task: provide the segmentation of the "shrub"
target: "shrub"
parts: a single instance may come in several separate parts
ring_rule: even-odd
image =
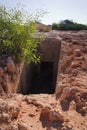
[[[0,4],[0,55],[14,56],[18,61],[27,61],[25,62],[30,63],[31,61],[35,62],[39,62],[40,60],[40,56],[38,55],[37,48],[40,43],[40,40],[38,42],[38,38],[36,38],[34,34],[35,34],[36,30],[36,28],[35,19],[31,17],[27,13],[22,10],[24,9],[13,8],[15,9],[8,9],[4,6],[1,6]],[[40,36],[39,38],[40,39]]]

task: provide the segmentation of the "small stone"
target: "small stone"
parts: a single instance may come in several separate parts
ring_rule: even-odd
[[[2,121],[6,122],[10,122],[10,115],[7,113],[2,113]]]
[[[77,93],[79,91],[78,87],[71,87],[70,89],[70,93],[71,95]]]
[[[44,107],[41,111],[41,115],[46,117],[51,121],[59,121],[63,122],[64,120],[64,119],[62,115],[62,113],[61,115],[58,111],[52,110],[48,107]]]
[[[81,56],[81,52],[80,49],[75,49],[74,52],[74,56],[79,57]]]
[[[11,130],[18,130],[18,125],[16,124],[11,124],[10,129]]]
[[[58,112],[54,111],[50,111],[49,114],[49,119],[52,121],[62,121],[63,123],[64,119],[63,116],[57,111]]]
[[[18,123],[18,130],[29,130],[27,124],[23,122],[19,122],[21,123]]]

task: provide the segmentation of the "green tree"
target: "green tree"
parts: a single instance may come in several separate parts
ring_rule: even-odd
[[[73,30],[87,30],[87,25],[76,23],[71,20],[65,19],[67,20],[62,20],[59,24],[55,23],[52,24],[52,29],[55,30],[66,30],[64,31]]]
[[[23,9],[13,8],[15,9],[8,9],[4,6],[1,6],[0,4],[0,55],[14,56],[18,61],[27,61],[25,62],[30,63],[31,61],[35,62],[35,63],[40,61],[40,57],[38,53],[37,48],[40,43],[40,35],[38,39],[35,35],[36,30],[36,26],[35,21],[37,18],[32,18],[32,15],[28,15]]]

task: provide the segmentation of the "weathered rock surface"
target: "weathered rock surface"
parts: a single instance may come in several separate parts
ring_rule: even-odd
[[[41,114],[41,115],[47,118],[48,118],[49,121],[54,122],[52,121],[57,121],[64,122],[64,120],[63,115],[58,112],[59,111],[52,110],[52,109],[48,107],[44,107],[43,109],[42,107]]]
[[[4,56],[5,57],[0,57],[0,94],[3,93],[13,93],[17,92],[20,81],[20,76],[22,71],[23,65],[23,63],[19,64],[15,64],[14,59],[12,57],[8,57]]]
[[[87,128],[87,39],[87,31],[71,32],[65,32],[61,31],[63,32],[49,32],[56,37],[60,37],[62,39],[61,52],[59,63],[58,77],[56,89],[56,94],[46,94],[26,95],[24,96],[20,94],[5,94],[5,92],[10,93],[15,91],[16,89],[14,91],[15,86],[18,85],[17,74],[21,71],[17,66],[12,59],[13,58],[8,58],[8,60],[2,59],[0,61],[0,94],[1,92],[0,101],[0,129],[3,130],[86,130]]]
[[[84,115],[86,116],[81,115],[80,113],[76,111],[76,103],[73,101],[70,102],[70,105],[66,100],[65,104],[61,104],[60,101],[55,99],[55,95],[42,94],[25,96],[18,94],[13,94],[15,95],[7,94],[9,95],[4,95],[0,97],[0,129],[3,130],[48,130],[46,129],[51,130],[82,130],[87,128],[87,121],[86,123],[87,118],[87,114]],[[87,101],[86,103],[86,108],[87,106]]]
[[[56,95],[57,99],[59,99],[61,103],[70,100],[74,100],[76,104],[76,110],[82,114],[85,113],[87,113],[86,108],[84,112],[83,108],[87,106],[85,105],[87,100],[87,79],[86,81],[87,73],[87,52],[85,50],[87,47],[87,39],[86,41],[87,35],[87,31],[82,31],[76,32],[72,31],[74,32],[58,32],[58,33],[62,40],[61,49],[60,61],[59,66],[59,72],[58,81],[57,79],[58,85],[56,87]]]

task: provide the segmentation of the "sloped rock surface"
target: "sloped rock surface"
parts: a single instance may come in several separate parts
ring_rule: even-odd
[[[57,32],[52,31],[54,32],[50,32],[51,35],[56,37],[60,37],[62,41],[61,48],[61,53],[60,57],[58,74],[59,74],[57,78],[58,78],[57,82],[58,82],[56,89],[56,94],[38,94],[26,95],[24,96],[20,94],[6,94],[3,92],[11,92],[8,88],[4,87],[6,83],[10,81],[10,82],[12,88],[13,86],[11,81],[14,79],[15,82],[15,77],[13,78],[12,77],[15,73],[15,68],[16,66],[13,61],[8,62],[3,59],[0,64],[0,94],[1,92],[0,99],[0,129],[3,130],[86,130],[87,128],[87,39],[87,31],[71,32],[72,31],[62,32],[59,31]],[[50,34],[46,33],[47,37]],[[13,66],[12,69],[9,67]],[[10,57],[9,60],[11,60]],[[8,68],[7,66],[8,63]],[[2,80],[5,79],[4,81]]]
[[[87,113],[86,109],[87,107],[86,105],[87,101],[87,79],[86,81],[87,73],[87,52],[85,51],[87,47],[87,39],[86,41],[87,35],[87,31],[80,31],[75,32],[70,31],[68,32],[57,32],[57,34],[61,37],[62,41],[61,48],[61,52],[59,68],[59,72],[58,72],[60,76],[57,82],[58,82],[58,84],[56,88],[56,96],[60,101],[61,103],[70,100],[74,100],[76,104],[76,110],[82,114],[85,113]],[[84,110],[85,107],[85,112]]]

